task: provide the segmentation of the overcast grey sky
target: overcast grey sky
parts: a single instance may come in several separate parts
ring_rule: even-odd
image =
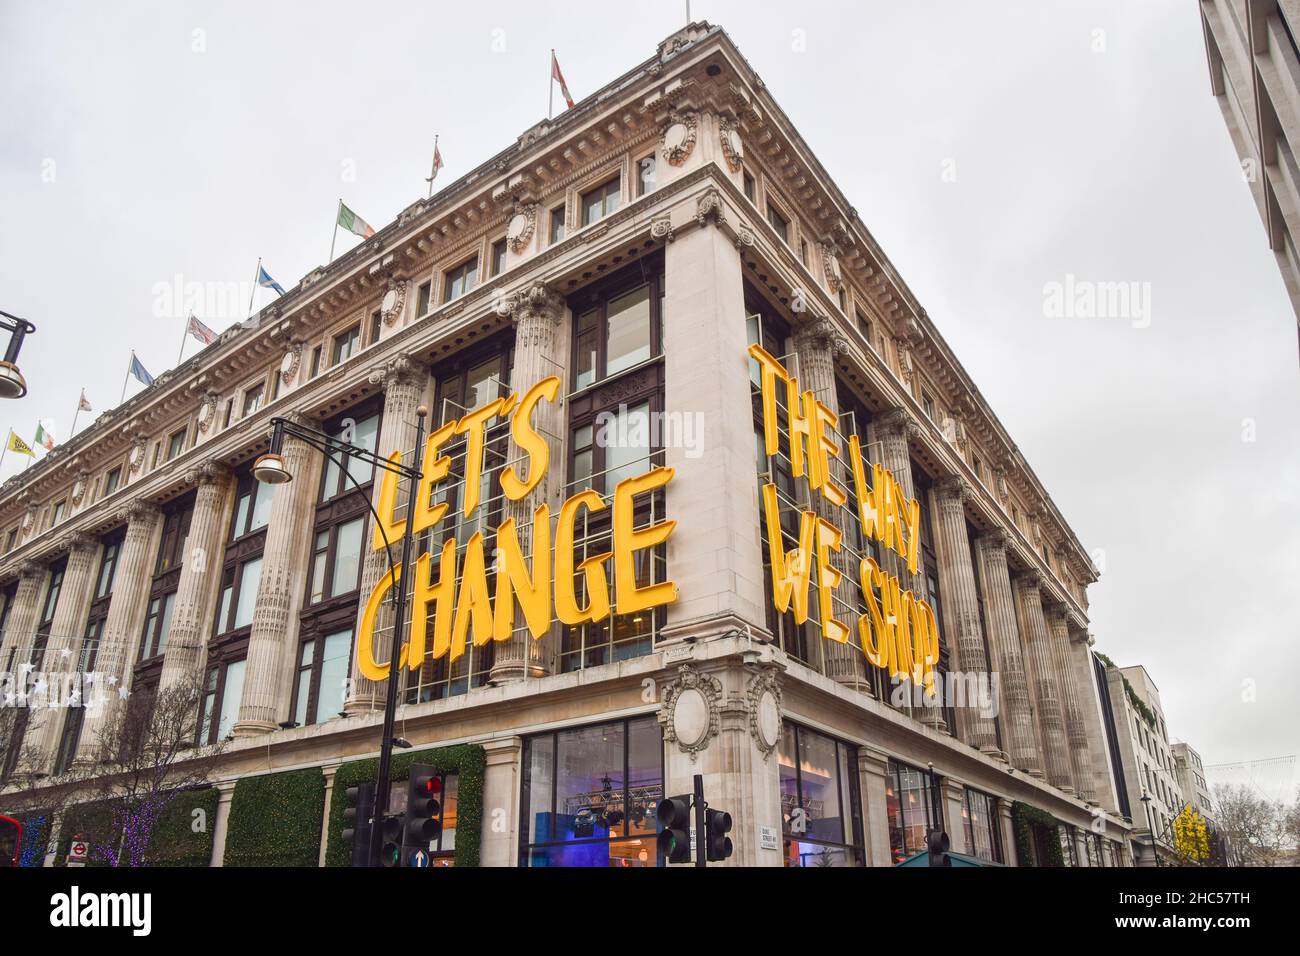
[[[1208,764],[1299,752],[1300,602],[1300,373],[1295,320],[1210,88],[1196,4],[1183,0],[775,3],[694,1],[691,14],[726,28],[893,260],[1105,572],[1090,592],[1096,646],[1120,664],[1145,663],[1161,691],[1171,733],[1198,748]],[[44,2],[5,0],[0,10],[0,307],[39,324],[21,356],[31,395],[3,410],[29,440],[38,417],[53,417],[65,438],[81,385],[98,411],[118,403],[130,347],[155,375],[175,364],[183,321],[153,315],[158,282],[249,282],[258,256],[286,288],[326,259],[338,197],[378,227],[423,193],[434,133],[441,134],[445,184],[492,155],[546,114],[549,47],[555,46],[571,90],[579,99],[652,54],[658,41],[685,21],[685,3],[341,3]],[[1066,279],[1150,283],[1151,321],[1045,318],[1044,285]],[[232,315],[204,317],[219,330],[243,314]]]

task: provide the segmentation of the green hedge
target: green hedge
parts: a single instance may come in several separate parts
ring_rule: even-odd
[[[458,868],[479,866],[486,754],[482,746],[466,744],[395,755],[391,766],[390,781],[404,781],[409,779],[409,767],[414,763],[432,765],[439,773],[456,773],[458,778],[455,864]],[[345,867],[350,865],[350,848],[340,839],[344,824],[343,815],[347,806],[346,789],[357,784],[377,782],[378,758],[369,758],[340,765],[335,777],[329,824],[326,866]]]
[[[1038,866],[1063,867],[1065,863],[1059,840],[1059,823],[1048,811],[1015,800],[1011,807],[1016,843],[1018,862],[1020,866],[1031,866],[1034,859],[1032,832],[1033,826],[1041,826],[1052,830],[1052,837],[1049,842],[1048,860],[1036,862]]]
[[[207,867],[211,859],[218,793],[215,788],[206,787],[179,793],[166,807],[151,837],[143,865],[155,867]],[[55,865],[64,867],[72,838],[79,835],[95,842],[104,842],[111,838],[112,825],[112,804],[106,800],[71,806],[64,813]],[[87,866],[109,866],[108,862],[93,849]],[[195,822],[202,822],[199,831],[195,831]],[[202,816],[196,819],[195,810],[203,811]]]
[[[318,863],[325,794],[324,777],[319,767],[241,779],[237,783],[233,795],[225,844],[224,867],[315,867]]]

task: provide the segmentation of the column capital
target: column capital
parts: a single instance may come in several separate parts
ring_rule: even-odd
[[[705,226],[711,223],[720,226],[727,222],[726,207],[721,195],[716,189],[710,189],[698,199],[695,219],[700,226]]]
[[[184,479],[187,484],[193,484],[201,486],[219,484],[227,480],[230,475],[230,469],[223,463],[215,459],[210,459],[186,471]]]
[[[18,564],[17,569],[20,578],[30,579],[42,577],[47,571],[47,565],[40,561],[28,558]]]
[[[973,492],[971,485],[962,477],[957,475],[951,475],[940,480],[935,486],[936,493],[940,499],[956,499],[962,502],[971,499]]]
[[[371,384],[380,385],[386,391],[397,386],[418,386],[423,384],[428,375],[427,367],[407,354],[400,354],[377,366],[369,373],[368,380]]]
[[[893,437],[898,437],[909,439],[920,437],[921,430],[919,425],[909,410],[902,406],[897,406],[872,419],[872,424],[884,434]]]
[[[501,297],[494,307],[498,315],[509,318],[514,324],[519,325],[531,321],[539,321],[548,322],[553,325],[558,324],[564,314],[565,300],[551,286],[540,279],[522,288]]]
[[[161,516],[161,509],[156,505],[142,499],[138,499],[127,504],[118,510],[115,516],[116,520],[120,522],[133,523],[143,521],[153,520]]]
[[[98,538],[83,531],[73,531],[63,536],[55,547],[60,551],[66,550],[70,556],[78,551],[86,555],[92,554],[99,544]]]
[[[813,316],[807,320],[796,325],[793,335],[796,350],[801,353],[809,351],[827,351],[833,356],[839,356],[848,351],[848,341],[840,332],[833,320],[826,316]]]
[[[1009,542],[1009,535],[1005,530],[999,527],[995,527],[980,532],[976,537],[977,546],[985,552],[995,552],[1004,554]]]
[[[1046,586],[1046,581],[1042,573],[1036,570],[1030,570],[1015,574],[1012,579],[1013,585],[1017,590],[1038,592],[1040,596]]]
[[[1045,618],[1050,627],[1067,626],[1068,622],[1068,606],[1049,594],[1045,594],[1042,601]]]

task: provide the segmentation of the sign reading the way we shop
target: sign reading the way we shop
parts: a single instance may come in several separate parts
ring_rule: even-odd
[[[464,652],[467,638],[477,647],[510,638],[518,606],[531,637],[538,640],[549,630],[553,616],[566,625],[597,623],[613,614],[631,614],[674,602],[678,589],[671,580],[637,587],[636,554],[666,542],[677,524],[671,519],[635,528],[633,507],[637,496],[666,486],[675,474],[672,468],[658,467],[617,483],[610,505],[593,489],[580,490],[562,503],[552,529],[551,509],[545,502],[534,510],[528,561],[513,517],[503,521],[496,530],[495,594],[489,593],[484,534],[477,530],[462,547],[453,537],[442,541],[435,576],[431,574],[432,553],[421,554],[415,562],[410,634],[398,664],[415,670],[428,658],[457,660]],[[462,514],[469,519],[480,506],[486,431],[492,421],[509,418],[512,441],[527,458],[526,478],[511,464],[500,471],[499,486],[506,501],[521,501],[537,487],[549,467],[549,446],[534,424],[533,415],[541,401],[554,401],[561,381],[552,375],[533,386],[521,397],[515,394],[495,400],[431,431],[426,443],[414,515],[396,521],[397,474],[384,471],[377,510],[384,529],[376,526],[371,544],[376,551],[385,548],[385,536],[394,543],[438,525],[449,509],[446,503],[431,504],[433,490],[451,473],[451,459],[440,451],[445,445],[466,438]],[[378,609],[402,572],[398,567],[382,577],[368,598],[359,629],[357,666],[366,679],[386,680],[391,664],[374,661],[373,635]],[[587,558],[574,567],[575,531],[586,515],[612,508],[612,551]],[[612,557],[615,602],[612,608],[606,563]],[[402,452],[394,450],[388,460],[400,464]],[[433,621],[432,648],[428,648],[430,616]]]
[[[856,621],[861,649],[871,665],[886,669],[892,678],[908,678],[932,693],[939,650],[937,623],[932,608],[868,555],[859,560],[858,581],[865,610]],[[792,477],[805,479],[810,489],[837,510],[848,501],[847,491],[831,477],[831,462],[842,453],[835,436],[839,417],[816,398],[811,390],[803,391],[781,363],[757,344],[748,348],[759,367],[765,454],[770,459],[780,454],[783,410]],[[834,565],[832,556],[842,551],[843,531],[814,510],[804,510],[800,517],[797,546],[787,551],[783,542],[776,484],[768,481],[761,490],[766,523],[774,605],[782,614],[792,609],[798,625],[809,619],[811,578],[815,569],[818,616],[823,638],[847,644],[851,625],[835,618],[833,598],[844,576]],[[847,449],[863,539],[874,539],[905,562],[908,574],[916,574],[919,568],[920,502],[908,498],[896,478],[878,463],[870,467],[870,482],[857,435],[850,435]],[[779,410],[778,395],[785,397]]]

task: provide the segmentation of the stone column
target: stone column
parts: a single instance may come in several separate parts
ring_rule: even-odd
[[[1040,589],[1042,585],[1041,574],[1031,573],[1016,577],[1014,584],[1020,630],[1025,639],[1044,760],[1047,781],[1067,793],[1073,793],[1071,766],[1051,641],[1042,607]]]
[[[332,802],[334,798],[336,775],[341,763],[322,765],[322,773],[324,778],[325,792],[317,867],[325,868],[328,848],[329,829],[332,811]]]
[[[237,738],[274,731],[287,716],[287,673],[293,668],[298,639],[299,616],[296,612],[302,603],[315,515],[314,505],[319,485],[319,469],[324,456],[310,446],[289,436],[285,438],[282,450],[284,464],[294,480],[275,486],[262,557],[261,573],[251,625],[244,682],[238,717],[232,731]],[[315,427],[315,423],[297,413],[286,416],[302,427]]]
[[[186,480],[198,485],[169,632],[167,639],[160,682],[160,691],[165,691],[186,681],[199,681],[204,661],[208,636],[209,615],[222,570],[231,484],[229,470],[217,462],[209,461],[187,473]]]
[[[666,491],[666,515],[679,523],[666,545],[670,578],[678,587],[678,600],[669,606],[662,643],[717,635],[740,627],[765,636],[765,589],[759,535],[754,433],[750,405],[750,386],[741,261],[738,249],[721,228],[726,219],[725,202],[711,189],[698,200],[697,223],[683,228],[665,247],[666,282],[664,335],[665,391],[672,408],[701,416],[707,455],[691,458],[681,446],[665,448],[665,463],[676,472]]]
[[[522,737],[512,736],[485,741],[486,763],[483,787],[483,807],[481,842],[481,865],[487,867],[515,867],[518,856],[517,836],[520,810],[518,804],[521,774]],[[498,820],[505,824],[505,830],[498,831],[495,826]]]
[[[974,855],[974,848],[968,845],[962,813],[964,808],[964,786],[950,778],[943,778],[939,788],[943,802],[944,828],[949,836],[951,850],[960,854]]]
[[[815,317],[796,327],[793,337],[794,350],[798,358],[798,378],[801,391],[811,390],[819,401],[833,412],[838,414],[835,368],[836,357],[847,351],[847,341],[838,332],[833,322],[828,317]],[[819,638],[821,671],[836,681],[855,686],[869,686],[865,658],[857,639],[856,614],[850,617],[841,609],[837,617],[850,628],[850,641],[844,644]],[[801,494],[810,495],[810,509],[842,531],[851,526],[846,523],[847,512],[836,508],[819,492],[809,490],[806,484],[799,482]],[[838,556],[833,558],[836,569],[844,576],[836,593],[846,597],[856,591],[858,576],[857,564],[844,549],[848,542],[848,533]],[[836,480],[850,494],[851,490],[846,475],[837,475]]]
[[[404,462],[409,462],[414,449],[416,430],[416,409],[424,399],[429,377],[427,367],[408,356],[399,355],[373,370],[369,376],[370,383],[382,385],[385,398],[376,450],[379,455],[386,458],[396,449],[402,452]],[[369,548],[374,531],[372,517],[367,523],[363,546],[366,550],[362,568],[360,593],[362,597],[355,628],[359,627],[364,604],[377,583],[401,557],[401,542],[394,540],[391,559],[384,549],[373,550]],[[358,654],[353,651],[350,689],[344,708],[349,713],[382,710],[386,691],[382,682],[374,682],[363,676],[358,665]],[[392,603],[386,598],[377,615],[374,630],[374,660],[381,663],[388,660],[393,622]],[[381,487],[380,474],[376,473],[371,502],[377,506]],[[406,480],[399,480],[397,487],[397,502],[406,502]]]
[[[74,533],[64,541],[69,553],[62,583],[51,624],[43,669],[47,676],[49,706],[45,708],[34,733],[28,730],[36,751],[35,771],[39,776],[51,773],[66,715],[67,697],[71,689],[62,678],[76,667],[88,615],[90,602],[98,568],[99,540],[80,533]]]
[[[524,556],[531,561],[531,531],[534,512],[541,504],[549,502],[555,514],[563,496],[563,443],[555,439],[564,433],[560,397],[567,389],[562,356],[568,353],[558,340],[557,332],[565,315],[565,300],[539,281],[503,300],[496,311],[510,317],[516,328],[512,389],[520,397],[537,383],[550,376],[560,376],[561,386],[554,401],[539,403],[533,416],[536,428],[549,440],[551,458],[548,473],[531,493],[518,501],[503,500],[503,519],[514,518]],[[490,678],[493,683],[507,683],[547,674],[547,639],[535,640],[521,625],[521,616],[516,614],[515,629],[510,638],[496,644]],[[506,456],[517,473],[530,478],[524,453],[510,437]]]
[[[1007,540],[1004,532],[998,530],[981,534],[977,539],[979,570],[990,632],[994,672],[998,678],[998,697],[1005,748],[1014,767],[1038,777],[1043,776],[1033,722],[1030,690],[1021,648],[1016,608],[1005,551]]]
[[[888,816],[887,787],[888,754],[862,745],[858,750],[858,768],[859,772],[866,860],[867,865],[885,867],[893,865]]]
[[[228,823],[235,789],[237,781],[222,781],[215,785],[218,791],[218,801],[213,828],[213,846],[210,867],[224,867],[224,862],[226,837],[228,832]]]
[[[161,525],[161,512],[154,505],[136,501],[121,511],[117,517],[128,523],[114,576],[113,588],[96,661],[95,673],[101,676],[95,695],[86,703],[86,711],[75,762],[84,767],[95,760],[99,749],[99,736],[121,700],[121,694],[129,685],[137,644],[141,633]]]
[[[1089,742],[1080,702],[1082,696],[1077,685],[1071,659],[1071,643],[1066,607],[1054,603],[1047,610],[1046,617],[1051,637],[1051,643],[1065,719],[1065,725],[1075,792],[1084,800],[1094,800]]]
[[[0,668],[11,665],[16,679],[20,666],[27,661],[22,650],[31,646],[34,638],[40,612],[40,602],[46,582],[47,572],[45,565],[30,561],[24,561],[19,568],[20,577],[0,647]]]
[[[952,671],[963,675],[962,685],[969,691],[976,684],[969,679],[973,676],[977,680],[989,674],[981,613],[964,507],[964,502],[972,490],[961,478],[951,478],[940,483],[935,490],[935,513],[937,517],[934,537],[943,599],[943,623],[949,645],[953,650]],[[982,715],[980,700],[964,700],[956,709],[958,732],[964,742],[988,754],[998,755],[996,728],[993,719]]]
[[[1093,641],[1082,618],[1072,615],[1069,621],[1071,639],[1069,649],[1071,664],[1079,693],[1079,703],[1088,739],[1091,779],[1089,799],[1113,813],[1118,813],[1118,799],[1110,757],[1110,749],[1103,725],[1099,688],[1090,647]]]
[[[1000,829],[1002,848],[1003,864],[1010,866],[1019,866],[1020,862],[1018,858],[1014,821],[1013,821],[1010,802],[1005,799],[999,799],[997,803],[997,824]]]
[[[880,462],[895,478],[909,500],[916,497],[916,487],[912,472],[910,454],[910,440],[919,435],[919,426],[904,407],[895,407],[871,422],[871,432],[880,449]],[[884,552],[881,557],[884,569],[898,577],[901,586],[920,598],[926,596],[927,592],[922,573],[910,574],[903,558],[892,552]],[[942,707],[923,706],[920,714],[915,714],[915,708],[908,706],[908,711],[919,718],[925,725],[944,734],[948,732]],[[922,521],[932,520],[929,515],[922,514]]]

